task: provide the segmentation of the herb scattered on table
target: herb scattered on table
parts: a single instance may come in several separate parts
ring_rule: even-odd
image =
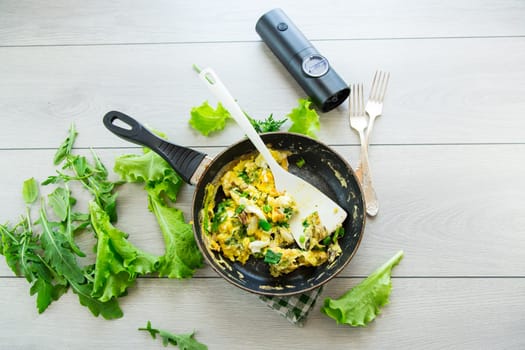
[[[257,132],[260,133],[278,131],[288,119],[293,123],[287,131],[299,133],[315,138],[320,126],[319,115],[311,106],[312,101],[309,99],[298,99],[298,106],[291,111],[284,119],[279,120],[275,120],[272,114],[264,120],[257,120],[245,114],[250,121]],[[189,123],[193,128],[207,137],[210,133],[223,130],[225,128],[227,120],[232,118],[228,110],[225,109],[219,101],[216,108],[211,107],[206,100],[204,103],[197,107],[192,108]],[[198,74],[202,70],[197,66],[193,64],[193,68]]]
[[[158,334],[162,339],[163,344],[165,347],[169,344],[177,346],[182,350],[205,350],[209,348],[204,344],[199,342],[194,338],[195,332],[184,334],[176,334],[160,329],[152,328],[150,320],[145,328],[138,328],[139,331],[148,331],[154,340]]]
[[[347,324],[350,326],[365,326],[375,319],[380,312],[381,307],[388,303],[392,286],[391,279],[391,271],[393,267],[399,263],[403,256],[403,252],[399,251],[388,261],[380,267],[359,284],[337,299],[326,298],[322,307],[321,312],[334,319],[339,324]]]
[[[36,302],[39,313],[44,312],[52,302],[57,300],[70,288],[78,295],[80,304],[87,307],[96,316],[101,315],[107,319],[121,318],[123,314],[117,300],[124,295],[139,275],[158,273],[173,278],[191,278],[195,269],[202,266],[202,256],[195,243],[191,226],[185,222],[181,211],[168,205],[166,198],[173,202],[183,181],[159,156],[146,150],[145,156],[148,161],[131,166],[129,162],[119,162],[128,165],[127,182],[136,182],[139,173],[148,174],[146,188],[151,209],[155,214],[166,241],[166,253],[160,257],[149,254],[136,247],[127,240],[128,234],[113,226],[117,219],[116,203],[117,193],[115,189],[117,184],[108,180],[108,172],[98,156],[92,151],[93,161],[71,152],[78,133],[72,125],[65,140],[56,151],[53,162],[61,166],[56,175],[50,176],[41,184],[56,186],[46,199],[41,197],[38,219],[32,222],[30,214],[31,207],[37,201],[39,194],[38,184],[33,177],[23,183],[22,196],[27,206],[26,213],[16,225],[0,224],[0,254],[4,255],[8,265],[16,275],[25,277],[30,285],[30,295],[37,295]],[[86,255],[76,244],[75,237],[84,231],[93,231],[96,241],[95,246],[96,258],[94,263],[82,260]],[[77,202],[68,185],[78,183],[92,195],[88,213],[76,212],[75,207]],[[126,155],[121,159],[136,160],[138,155]],[[49,213],[53,214],[57,221],[50,220]]]
[[[263,120],[257,120],[245,114],[252,124],[258,133],[278,131],[288,119],[293,123],[287,131],[299,133],[315,138],[317,133],[320,129],[319,115],[315,110],[311,108],[311,99],[299,99],[298,106],[291,111],[284,119],[278,120],[274,119],[273,114]],[[232,119],[230,114],[219,102],[216,109],[212,108],[207,101],[200,106],[192,108],[191,113],[191,117],[189,122],[191,126],[205,136],[208,136],[211,132],[223,130],[228,119]]]
[[[281,127],[287,120],[286,118],[281,120],[276,120],[273,118],[273,114],[269,114],[271,115],[267,118],[263,120],[257,120],[250,117],[248,117],[251,123],[255,129],[258,133],[262,133],[278,131]]]

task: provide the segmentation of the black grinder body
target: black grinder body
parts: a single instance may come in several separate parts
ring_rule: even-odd
[[[327,112],[335,108],[345,101],[350,92],[349,87],[330,65],[327,59],[323,56],[319,52],[281,9],[273,9],[262,16],[256,23],[256,31],[266,44],[322,112]]]

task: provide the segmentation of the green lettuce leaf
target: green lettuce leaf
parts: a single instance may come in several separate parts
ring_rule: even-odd
[[[320,123],[319,116],[315,110],[310,108],[312,101],[308,99],[299,99],[299,106],[293,109],[287,116],[292,122],[292,126],[287,131],[299,133],[309,136],[313,138],[317,138],[316,132],[320,130]]]
[[[209,348],[204,344],[199,342],[194,338],[195,332],[187,334],[176,334],[160,329],[152,328],[150,320],[145,328],[138,328],[139,331],[148,331],[154,340],[158,334],[162,339],[163,345],[166,346],[169,344],[177,346],[182,350],[206,350]]]
[[[115,160],[114,171],[121,176],[122,179],[127,182],[144,182],[147,189],[155,190],[159,196],[163,193],[172,201],[175,201],[179,190],[183,182],[179,175],[170,167],[168,163],[154,152],[150,152],[146,149],[146,153],[141,155],[131,154],[124,155],[119,157]]]
[[[109,300],[104,302],[96,299],[91,296],[93,288],[93,283],[88,280],[84,274],[84,270],[79,265],[72,250],[69,249],[66,238],[60,231],[55,229],[59,225],[48,221],[44,208],[41,208],[39,222],[42,227],[42,233],[40,236],[40,240],[43,250],[44,258],[48,266],[61,278],[67,281],[71,287],[74,293],[78,295],[80,304],[87,307],[96,316],[101,315],[106,319],[122,318],[123,314],[116,299]]]
[[[365,326],[373,320],[381,312],[380,308],[388,303],[391,290],[391,269],[400,262],[404,253],[400,251],[387,262],[375,271],[359,284],[337,299],[326,298],[322,307],[321,312],[334,319],[339,324],[347,324],[351,326]]]
[[[196,244],[193,234],[192,226],[186,223],[182,211],[169,205],[168,200],[174,202],[183,182],[179,175],[157,154],[147,151],[142,155],[124,155],[116,159],[114,171],[124,180],[128,182],[140,182],[145,183],[145,189],[148,194],[148,203],[150,211],[155,215],[165,241],[165,254],[161,256],[158,271],[160,276],[167,276],[171,278],[187,278],[192,276],[195,269],[201,267],[203,263],[203,258]]]
[[[203,258],[196,244],[193,233],[193,229],[191,225],[186,223],[182,211],[176,208],[166,206],[158,197],[150,195],[149,197],[150,207],[156,217],[163,234],[166,248],[165,253],[160,259],[159,276],[166,276],[179,279],[192,277],[195,269],[202,267],[203,263]]]
[[[212,108],[206,100],[204,103],[197,107],[193,107],[190,113],[191,117],[189,123],[194,129],[198,131],[205,136],[208,136],[211,132],[218,131],[224,129],[227,120],[231,117],[229,112],[223,107],[221,103],[218,103],[217,108]]]
[[[92,295],[102,302],[108,301],[115,297],[121,296],[125,294],[128,287],[134,284],[137,275],[147,274],[157,270],[158,258],[150,254],[144,252],[137,248],[126,239],[128,235],[111,225],[109,216],[96,202],[90,201],[89,206],[92,226],[97,236],[97,252],[95,268],[95,275]]]

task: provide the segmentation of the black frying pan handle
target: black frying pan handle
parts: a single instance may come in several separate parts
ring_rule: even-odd
[[[106,128],[118,136],[126,140],[149,148],[158,154],[167,161],[172,168],[180,175],[185,182],[190,183],[190,180],[206,155],[200,152],[168,142],[156,136],[149,131],[141,124],[131,117],[121,112],[115,111],[110,111],[104,116],[103,121]],[[129,128],[122,127],[115,124],[117,120],[124,124]]]

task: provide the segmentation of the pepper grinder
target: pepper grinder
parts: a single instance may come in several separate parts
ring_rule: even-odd
[[[345,101],[350,93],[349,87],[330,65],[328,61],[311,43],[287,16],[282,9],[276,8],[266,13],[257,21],[255,29],[258,34],[316,105],[323,112],[327,112],[335,108]]]

